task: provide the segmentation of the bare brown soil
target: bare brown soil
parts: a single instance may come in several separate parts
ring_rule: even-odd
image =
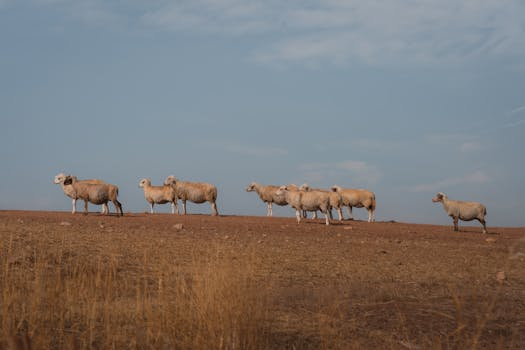
[[[478,348],[525,349],[525,228],[488,227],[490,234],[482,235],[480,225],[460,226],[460,232],[453,232],[452,227],[391,222],[334,221],[327,228],[321,220],[307,220],[298,225],[293,218],[149,214],[126,213],[122,218],[91,213],[87,216],[60,212],[0,211],[0,320],[4,339],[17,334],[27,336],[34,348],[217,348],[318,349],[379,348],[412,349]],[[199,276],[216,283],[207,285],[207,300],[197,294]],[[182,295],[194,301],[191,311],[173,302]],[[220,274],[227,292],[217,298]],[[203,321],[194,315],[202,312]],[[186,281],[183,289],[178,278]],[[235,325],[226,329],[225,322]]]

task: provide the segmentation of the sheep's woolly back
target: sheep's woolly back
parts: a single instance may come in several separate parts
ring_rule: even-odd
[[[316,210],[320,210],[325,213],[328,209],[329,203],[329,196],[328,192],[316,191],[311,190],[307,191],[304,189],[307,188],[302,186],[296,191],[292,190],[287,186],[284,185],[278,188],[277,194],[285,196],[288,203],[293,207],[298,210],[306,210],[311,211]]]
[[[458,220],[469,221],[474,220],[478,220],[482,224],[483,228],[483,233],[487,233],[485,217],[487,212],[486,207],[482,204],[478,202],[469,202],[463,201],[451,200],[442,192],[438,192],[432,200],[434,202],[441,202],[444,209],[448,216],[453,217],[454,226],[454,230],[457,231],[459,230],[458,225]]]
[[[66,180],[68,176],[75,180],[77,183],[100,184],[105,184],[104,180],[94,179],[78,180],[76,176],[68,175],[67,175],[63,173],[60,173],[55,176],[54,181],[55,184],[60,184],[64,193],[67,196],[74,199],[78,199],[75,195],[75,191],[71,183],[66,184],[64,183]]]
[[[262,185],[253,181],[246,189],[247,192],[255,191],[259,196],[262,201],[268,203],[274,203],[281,206],[287,204],[285,197],[281,195],[277,195],[276,193],[280,186],[270,185]]]
[[[210,202],[212,210],[212,215],[219,215],[218,212],[216,203],[217,195],[217,188],[213,185],[208,183],[179,181],[175,176],[171,175],[165,179],[164,184],[172,186],[176,192],[176,196],[182,201],[183,210],[183,214],[186,214],[186,201],[190,201],[198,204],[206,202]]]
[[[376,206],[376,201],[375,194],[369,190],[359,189],[342,188],[339,186],[335,185],[331,187],[332,191],[337,193],[341,195],[342,199],[343,205],[347,206],[356,207],[364,207],[370,210],[375,210]]]
[[[215,186],[208,183],[179,181],[175,176],[171,175],[166,178],[164,182],[165,185],[169,185],[173,186],[177,194],[177,197],[183,201],[188,200],[195,203],[202,203],[207,201],[212,203],[216,201],[217,197],[217,190]]]
[[[316,191],[320,192],[327,193],[329,197],[329,203],[331,207],[336,208],[341,208],[341,207],[343,203],[341,195],[337,192],[332,190],[321,189],[317,188],[315,189],[311,189],[308,184],[305,183],[299,187],[299,190],[306,191],[306,192],[311,191]]]
[[[117,186],[105,183],[100,184],[88,183],[82,181],[78,181],[75,176],[66,176],[63,182],[64,185],[71,185],[74,191],[75,198],[84,200],[86,202],[85,207],[87,210],[87,202],[99,205],[102,204],[107,204],[108,201],[112,201],[116,207],[117,213],[120,212],[120,215],[123,215],[122,207],[120,203],[117,199],[119,190]]]
[[[438,192],[434,198],[433,197],[433,202],[442,202],[443,207],[448,215],[452,217],[460,219],[466,221],[477,219],[483,221],[486,214],[486,207],[482,204],[478,202],[467,201],[451,200],[442,192]]]

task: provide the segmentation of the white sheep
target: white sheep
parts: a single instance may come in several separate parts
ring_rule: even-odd
[[[267,216],[273,216],[272,204],[274,203],[280,206],[283,206],[288,204],[284,195],[278,196],[276,193],[280,186],[270,185],[262,185],[253,181],[246,189],[247,192],[255,191],[259,196],[261,200],[267,204]]]
[[[299,187],[299,190],[306,191],[318,191],[328,193],[330,201],[329,202],[330,206],[328,212],[330,219],[333,219],[332,210],[334,207],[338,214],[338,220],[341,221],[343,220],[342,208],[343,204],[342,198],[339,193],[323,189],[311,189],[308,184],[305,183]],[[317,211],[314,211],[313,218],[316,219],[317,217]]]
[[[60,173],[55,176],[54,181],[55,184],[60,184],[65,195],[72,198],[72,214],[76,214],[76,202],[78,198],[76,197],[75,192],[71,184],[65,185],[64,180],[66,179],[66,175],[64,173]],[[76,181],[79,183],[103,184],[105,183],[103,180],[95,179],[79,180],[75,177]],[[103,204],[103,212],[108,211],[107,204]]]
[[[198,204],[206,202],[210,202],[213,217],[219,215],[218,212],[216,203],[217,197],[217,189],[214,185],[207,183],[179,181],[175,176],[171,175],[165,179],[164,184],[172,186],[175,190],[178,199],[182,200],[183,211],[182,215],[186,215],[186,201],[190,201]]]
[[[105,210],[103,210],[103,214],[109,214],[109,210],[107,204],[111,200],[115,207],[117,214],[123,215],[122,204],[117,200],[118,192],[118,187],[111,184],[93,184],[80,182],[73,176],[66,176],[63,182],[66,185],[71,185],[74,191],[74,195],[76,198],[84,200],[85,204],[84,209],[84,214],[88,214],[88,202],[99,205],[105,205]]]
[[[152,186],[150,179],[145,178],[140,180],[139,187],[143,188],[146,201],[150,204],[150,210],[153,215],[154,211],[154,204],[160,204],[171,203],[171,210],[172,214],[178,213],[177,196],[175,190],[172,186],[168,185],[158,186]]]
[[[375,221],[376,197],[374,193],[370,191],[362,189],[354,189],[346,188],[344,189],[339,186],[335,185],[331,187],[332,191],[337,193],[342,197],[343,206],[348,206],[349,219],[353,221],[352,207],[360,208],[365,207],[368,212],[368,222],[372,222]]]
[[[297,223],[300,223],[302,211],[315,211],[320,210],[324,214],[326,225],[329,225],[328,211],[330,199],[328,193],[316,191],[309,191],[309,192],[297,190],[298,191],[291,190],[288,186],[284,185],[279,187],[276,193],[278,196],[284,195],[288,204],[296,209],[296,215]]]
[[[449,200],[447,196],[443,192],[438,192],[432,200],[434,202],[442,202],[443,207],[445,211],[449,216],[453,218],[454,227],[454,231],[459,231],[458,222],[460,219],[464,221],[478,220],[482,224],[483,228],[483,233],[487,233],[486,226],[485,218],[486,214],[486,207],[482,204],[478,202],[467,202],[463,201]]]

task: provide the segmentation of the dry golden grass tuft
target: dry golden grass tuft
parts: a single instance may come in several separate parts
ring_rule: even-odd
[[[455,233],[444,227],[402,224],[353,222],[351,231],[345,230],[346,224],[327,228],[313,221],[298,225],[288,218],[253,218],[153,215],[129,215],[123,218],[34,212],[0,212],[0,349],[284,349],[360,349],[364,348],[431,349],[470,348],[519,349],[525,346],[525,306],[523,302],[525,279],[523,230],[501,229],[495,242],[486,243],[486,236],[473,232]],[[499,271],[505,271],[505,281],[495,278]],[[174,230],[174,223],[183,223],[183,229]]]

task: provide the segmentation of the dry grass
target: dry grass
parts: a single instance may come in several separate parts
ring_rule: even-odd
[[[252,349],[264,344],[267,331],[267,291],[254,283],[249,256],[241,261],[236,260],[219,246],[211,246],[192,253],[192,259],[186,266],[174,265],[176,250],[159,252],[151,245],[139,247],[118,246],[109,241],[97,246],[101,250],[90,252],[78,246],[65,234],[48,241],[40,239],[32,244],[16,242],[13,236],[2,250],[2,330],[5,335],[26,334],[38,348],[73,348],[77,349],[96,348],[171,348],[194,349],[214,348],[225,349]]]
[[[301,236],[291,233],[297,227],[274,220],[275,226],[257,226],[234,222],[224,225],[226,218],[185,218],[185,229],[177,234],[166,217],[156,216],[126,219],[57,215],[49,219],[28,216],[21,219],[13,216],[3,217],[0,226],[0,326],[4,341],[0,343],[0,349],[17,348],[52,349],[327,349],[391,348],[398,349],[523,348],[525,322],[523,298],[524,277],[523,258],[510,259],[508,246],[496,247],[487,256],[484,244],[479,251],[468,252],[461,242],[404,242],[365,232],[370,226],[363,223],[362,234],[355,228],[349,238],[341,237],[342,228],[330,228],[328,232],[316,225],[302,226]],[[500,269],[507,271],[510,280],[498,283],[491,272]],[[511,246],[519,251],[520,240],[513,240]],[[505,256],[496,268],[490,265]]]

